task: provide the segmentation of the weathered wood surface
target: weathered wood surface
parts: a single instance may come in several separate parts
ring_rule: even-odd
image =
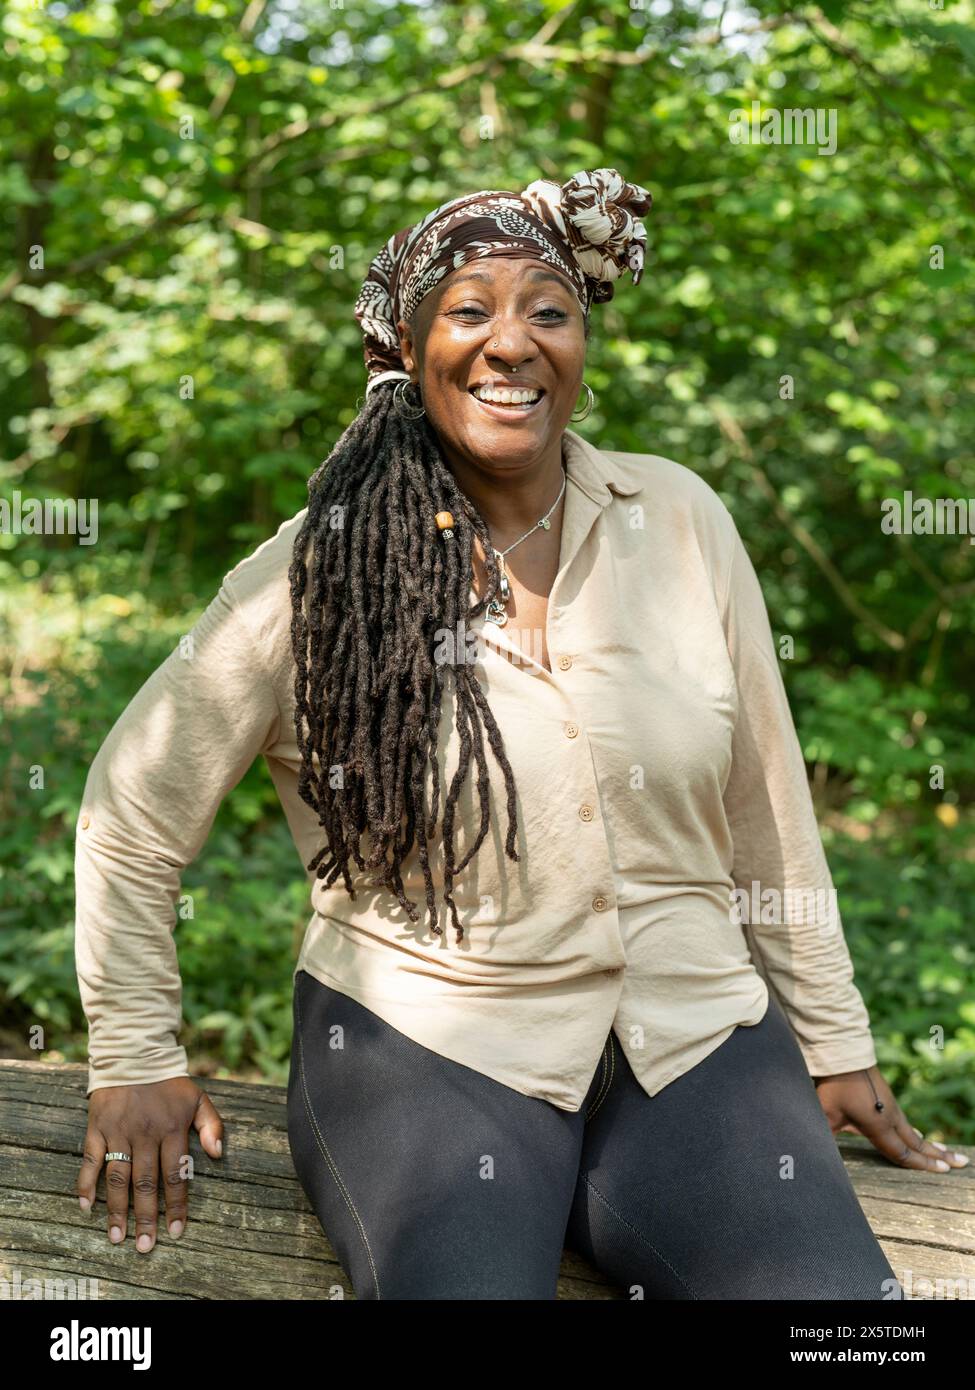
[[[225,1157],[212,1162],[191,1135],[195,1169],[187,1230],[177,1242],[170,1239],[161,1222],[156,1247],[146,1256],[135,1251],[131,1212],[126,1242],[116,1248],[107,1241],[102,1175],[94,1214],[86,1218],[79,1209],[75,1188],[86,1121],[85,1066],[0,1060],[0,1277],[7,1279],[98,1279],[98,1299],[321,1299],[355,1296],[296,1178],[288,1146],[284,1088],[206,1079],[205,1086],[225,1121]],[[920,1279],[932,1281],[920,1297],[971,1297],[975,1289],[975,1184],[973,1167],[943,1175],[898,1169],[858,1136],[842,1135],[837,1140],[865,1213],[899,1279],[909,1270],[917,1298]],[[564,1253],[557,1294],[560,1299],[622,1299],[628,1296],[573,1252]]]

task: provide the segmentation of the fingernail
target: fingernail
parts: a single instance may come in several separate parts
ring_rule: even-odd
[[[934,1147],[943,1152],[947,1152],[947,1148],[944,1144],[937,1141],[930,1141]]]
[[[138,1252],[147,1253],[152,1247],[152,1238],[148,1233],[143,1233],[138,1238],[136,1244]]]
[[[117,1226],[113,1226],[110,1231],[110,1240],[115,1243],[120,1242],[123,1238],[121,1229]]]
[[[90,1200],[86,1197],[80,1197],[79,1202],[81,1211],[87,1214],[90,1210],[91,1205]]]
[[[962,1165],[967,1165],[970,1161],[969,1156],[956,1152],[952,1156],[956,1162]]]
[[[177,1219],[172,1222],[169,1227],[169,1233],[173,1238],[177,1238],[181,1235],[184,1228],[182,1221]]]
[[[215,1147],[217,1156],[222,1156],[222,1150],[223,1148],[221,1139],[217,1139]]]
[[[945,1161],[940,1159],[935,1162],[935,1169],[938,1171],[943,1171],[945,1172],[950,1171],[950,1165]]]

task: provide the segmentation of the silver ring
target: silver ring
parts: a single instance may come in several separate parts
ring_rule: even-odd
[[[130,1162],[132,1161],[131,1156],[123,1152],[108,1152],[105,1157],[105,1161],[115,1161],[117,1160]]]

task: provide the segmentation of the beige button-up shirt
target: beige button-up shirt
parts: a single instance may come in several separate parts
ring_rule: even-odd
[[[478,676],[502,733],[517,788],[518,864],[505,857],[506,799],[503,776],[490,751],[492,831],[454,886],[465,937],[458,943],[441,899],[442,848],[429,842],[442,936],[427,930],[422,873],[415,848],[403,867],[403,886],[422,914],[413,925],[395,899],[358,878],[356,900],[310,875],[312,912],[296,967],[355,999],[414,1041],[519,1091],[573,1112],[580,1108],[611,1027],[645,1092],[652,1096],[710,1054],[739,1026],[759,1023],[774,989],[813,1076],[875,1065],[869,1019],[853,974],[760,586],[730,514],[715,492],[690,469],[660,456],[603,451],[566,430],[567,475],[559,567],[549,600],[546,635],[552,672],[482,616],[473,623]],[[263,753],[304,865],[320,847],[318,819],[298,795],[288,570],[301,512],[233,569],[190,634],[139,690],[107,737],[89,771],[76,835],[76,963],[90,1034],[90,1089],[188,1075],[186,1051],[179,1043],[181,985],[174,940],[181,871],[200,853],[221,800]],[[457,768],[458,746],[450,681],[444,693],[439,756],[442,787]],[[459,862],[480,825],[470,777],[458,805],[456,852]]]

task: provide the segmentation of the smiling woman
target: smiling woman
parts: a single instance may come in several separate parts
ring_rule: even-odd
[[[233,569],[191,636],[192,662],[174,654],[133,701],[92,765],[76,842],[79,981],[91,1028],[90,1109],[79,1195],[90,1202],[101,1162],[109,1163],[110,1220],[123,1240],[131,1169],[141,1250],[155,1240],[155,1172],[165,1173],[172,1234],[185,1223],[187,1195],[179,1161],[191,1121],[215,1154],[223,1121],[192,1081],[178,1040],[180,981],[166,917],[224,796],[263,752],[309,875],[313,912],[296,966],[287,1130],[297,1173],[360,1298],[555,1298],[563,1239],[621,1284],[656,1299],[896,1297],[898,1282],[857,1201],[830,1129],[859,1127],[893,1163],[929,1169],[948,1163],[907,1124],[881,1074],[839,920],[807,922],[791,910],[743,922],[737,889],[774,890],[775,902],[831,900],[832,888],[758,579],[727,507],[691,469],[658,455],[604,452],[567,428],[583,377],[590,305],[609,299],[623,273],[642,278],[649,193],[608,168],[457,199],[391,237],[372,263],[357,302],[369,379],[364,407],[309,482],[308,505]]]
[[[458,271],[448,276],[419,305],[412,325],[399,320],[403,362],[413,381],[423,383],[423,404],[451,467],[485,465],[529,472],[542,454],[559,459],[559,440],[577,399],[583,376],[587,318],[568,280],[528,259],[496,259],[477,271]],[[499,495],[493,487],[480,500]]]
[[[436,733],[447,678],[454,690],[462,756],[444,805],[445,869],[443,897],[459,940],[463,933],[453,896],[455,807],[474,758],[482,824],[464,866],[487,838],[491,815],[481,723],[506,780],[508,826],[505,853],[516,862],[516,790],[503,738],[467,652],[464,628],[492,606],[490,617],[517,615],[528,629],[544,629],[546,598],[558,568],[561,527],[557,506],[565,485],[561,443],[582,379],[590,304],[612,298],[614,282],[627,270],[642,276],[650,193],[609,169],[580,172],[564,185],[538,179],[520,194],[488,191],[453,200],[390,238],[371,264],[356,304],[369,380],[365,408],[309,483],[309,509],[295,546],[292,570],[293,630],[302,756],[301,795],[318,814],[328,842],[308,866],[329,884],[340,875],[351,892],[350,859],[390,890],[414,922],[418,916],[402,885],[399,869],[417,834],[431,931],[440,933],[426,842],[436,822],[440,791]],[[538,391],[535,404],[514,406],[476,397],[501,388]],[[445,628],[452,636],[453,659],[438,660],[434,635]],[[423,783],[429,765],[434,805],[425,820]],[[341,787],[315,771],[319,767],[343,769]],[[519,546],[517,574],[507,569],[503,551]],[[420,388],[419,406],[404,396],[407,380]],[[435,518],[448,512],[455,524],[441,530]],[[303,599],[310,581],[312,601],[308,614]]]
[[[498,564],[501,601],[491,599],[487,619],[502,626],[512,621],[509,635],[550,669],[545,633],[549,593],[558,568],[564,476],[561,441],[582,381],[589,318],[565,277],[526,258],[496,258],[475,271],[455,271],[421,302],[412,324],[399,320],[404,365],[421,389],[425,410],[454,476],[487,523]],[[475,593],[486,594],[490,583],[484,549],[475,535],[473,552]],[[507,554],[534,537],[509,568]]]

